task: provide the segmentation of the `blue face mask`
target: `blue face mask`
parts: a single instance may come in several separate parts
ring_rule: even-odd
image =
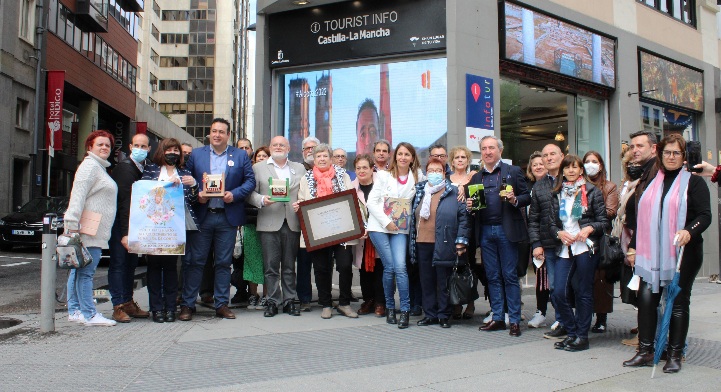
[[[429,173],[427,177],[428,177],[428,181],[432,186],[436,186],[440,184],[444,179],[445,178],[443,174],[439,173]]]
[[[148,152],[148,151],[143,149],[137,148],[133,148],[131,152],[131,157],[134,161],[139,162],[141,162],[146,159]]]

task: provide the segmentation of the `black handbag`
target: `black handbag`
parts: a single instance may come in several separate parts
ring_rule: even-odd
[[[453,268],[452,272],[447,281],[449,296],[449,302],[453,305],[459,305],[468,303],[474,300],[474,282],[475,278],[471,267],[465,266],[459,273],[459,262],[457,257],[456,263]]]
[[[625,255],[622,248],[620,238],[611,235],[605,234],[604,235],[601,240],[600,247],[600,258],[598,268],[605,269],[613,269],[618,268],[625,258]]]

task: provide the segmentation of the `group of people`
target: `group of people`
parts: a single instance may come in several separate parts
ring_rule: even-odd
[[[548,301],[555,309],[556,321],[544,337],[557,340],[553,347],[573,352],[589,349],[588,332],[606,332],[607,314],[613,311],[613,279],[597,268],[603,236],[612,233],[622,238],[626,268],[642,280],[638,291],[626,301],[638,306],[638,353],[623,366],[643,366],[653,359],[658,306],[663,289],[673,277],[680,248],[684,247],[680,281],[681,293],[674,304],[665,372],[679,371],[688,330],[691,287],[703,261],[702,233],[711,222],[709,190],[703,179],[684,170],[685,140],[675,133],[658,142],[654,133],[636,132],[622,158],[624,180],[621,190],[609,180],[602,155],[591,150],[582,157],[564,154],[559,146],[551,143],[531,156],[526,171],[502,161],[503,141],[494,135],[480,139],[481,169],[471,170],[472,151],[462,145],[448,151],[443,145],[431,145],[427,162],[422,165],[415,147],[403,141],[393,148],[385,139],[374,142],[372,154],[357,154],[348,171],[347,153],[310,136],[302,141],[303,162],[289,161],[290,143],[284,136],[274,136],[268,145],[253,150],[250,141],[242,138],[236,147],[229,145],[229,122],[216,118],[210,126],[209,145],[194,150],[172,138],[162,140],[150,160],[148,136],[137,134],[129,147],[131,154],[107,174],[113,135],[95,130],[86,140],[86,156],[77,171],[65,220],[65,232],[78,232],[81,214],[87,210],[103,214],[96,235],[80,234],[95,262],[72,272],[68,281],[68,320],[94,325],[109,325],[149,316],[156,322],[191,321],[203,281],[210,278],[214,311],[219,318],[236,318],[228,305],[243,293],[251,309],[262,309],[265,317],[275,317],[280,311],[295,317],[312,310],[311,270],[314,274],[321,318],[328,319],[336,312],[351,319],[371,313],[402,329],[409,327],[410,316],[423,316],[416,325],[451,328],[451,319],[473,319],[475,297],[466,304],[450,304],[447,280],[454,267],[471,268],[485,288],[492,310],[478,329],[489,332],[509,329],[510,336],[520,336],[522,315],[520,278],[532,258],[536,271],[537,310],[527,326],[535,329],[547,325]],[[133,279],[139,256],[127,252],[128,224],[132,183],[138,180],[170,181],[184,188],[187,248],[178,279],[177,256],[148,256],[149,313],[140,308],[133,298]],[[359,239],[308,251],[297,215],[302,202],[350,190],[356,193],[366,234]],[[113,305],[112,319],[104,318],[92,304],[92,278],[103,248],[110,248],[109,286]],[[205,174],[225,174],[224,195],[205,198],[200,191]],[[354,310],[351,288],[354,265],[359,271],[363,303]],[[287,183],[287,202],[273,197],[271,180]],[[389,209],[389,199],[408,207],[400,221]],[[243,256],[240,265],[233,253],[241,229]],[[331,292],[334,271],[338,271],[339,296],[335,304]],[[702,175],[718,175],[704,163]],[[235,297],[230,298],[231,279],[238,289]]]

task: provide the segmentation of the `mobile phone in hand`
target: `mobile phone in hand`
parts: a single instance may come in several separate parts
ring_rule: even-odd
[[[695,165],[702,163],[701,148],[700,142],[696,141],[691,141],[686,143],[686,152],[687,170],[690,172],[700,172],[704,169],[698,168],[694,168]]]

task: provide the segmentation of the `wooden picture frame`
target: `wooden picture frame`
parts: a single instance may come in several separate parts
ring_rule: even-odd
[[[305,242],[307,251],[312,251],[357,239],[366,234],[355,188],[345,191],[299,203],[299,209],[297,213],[300,222],[303,239]]]

